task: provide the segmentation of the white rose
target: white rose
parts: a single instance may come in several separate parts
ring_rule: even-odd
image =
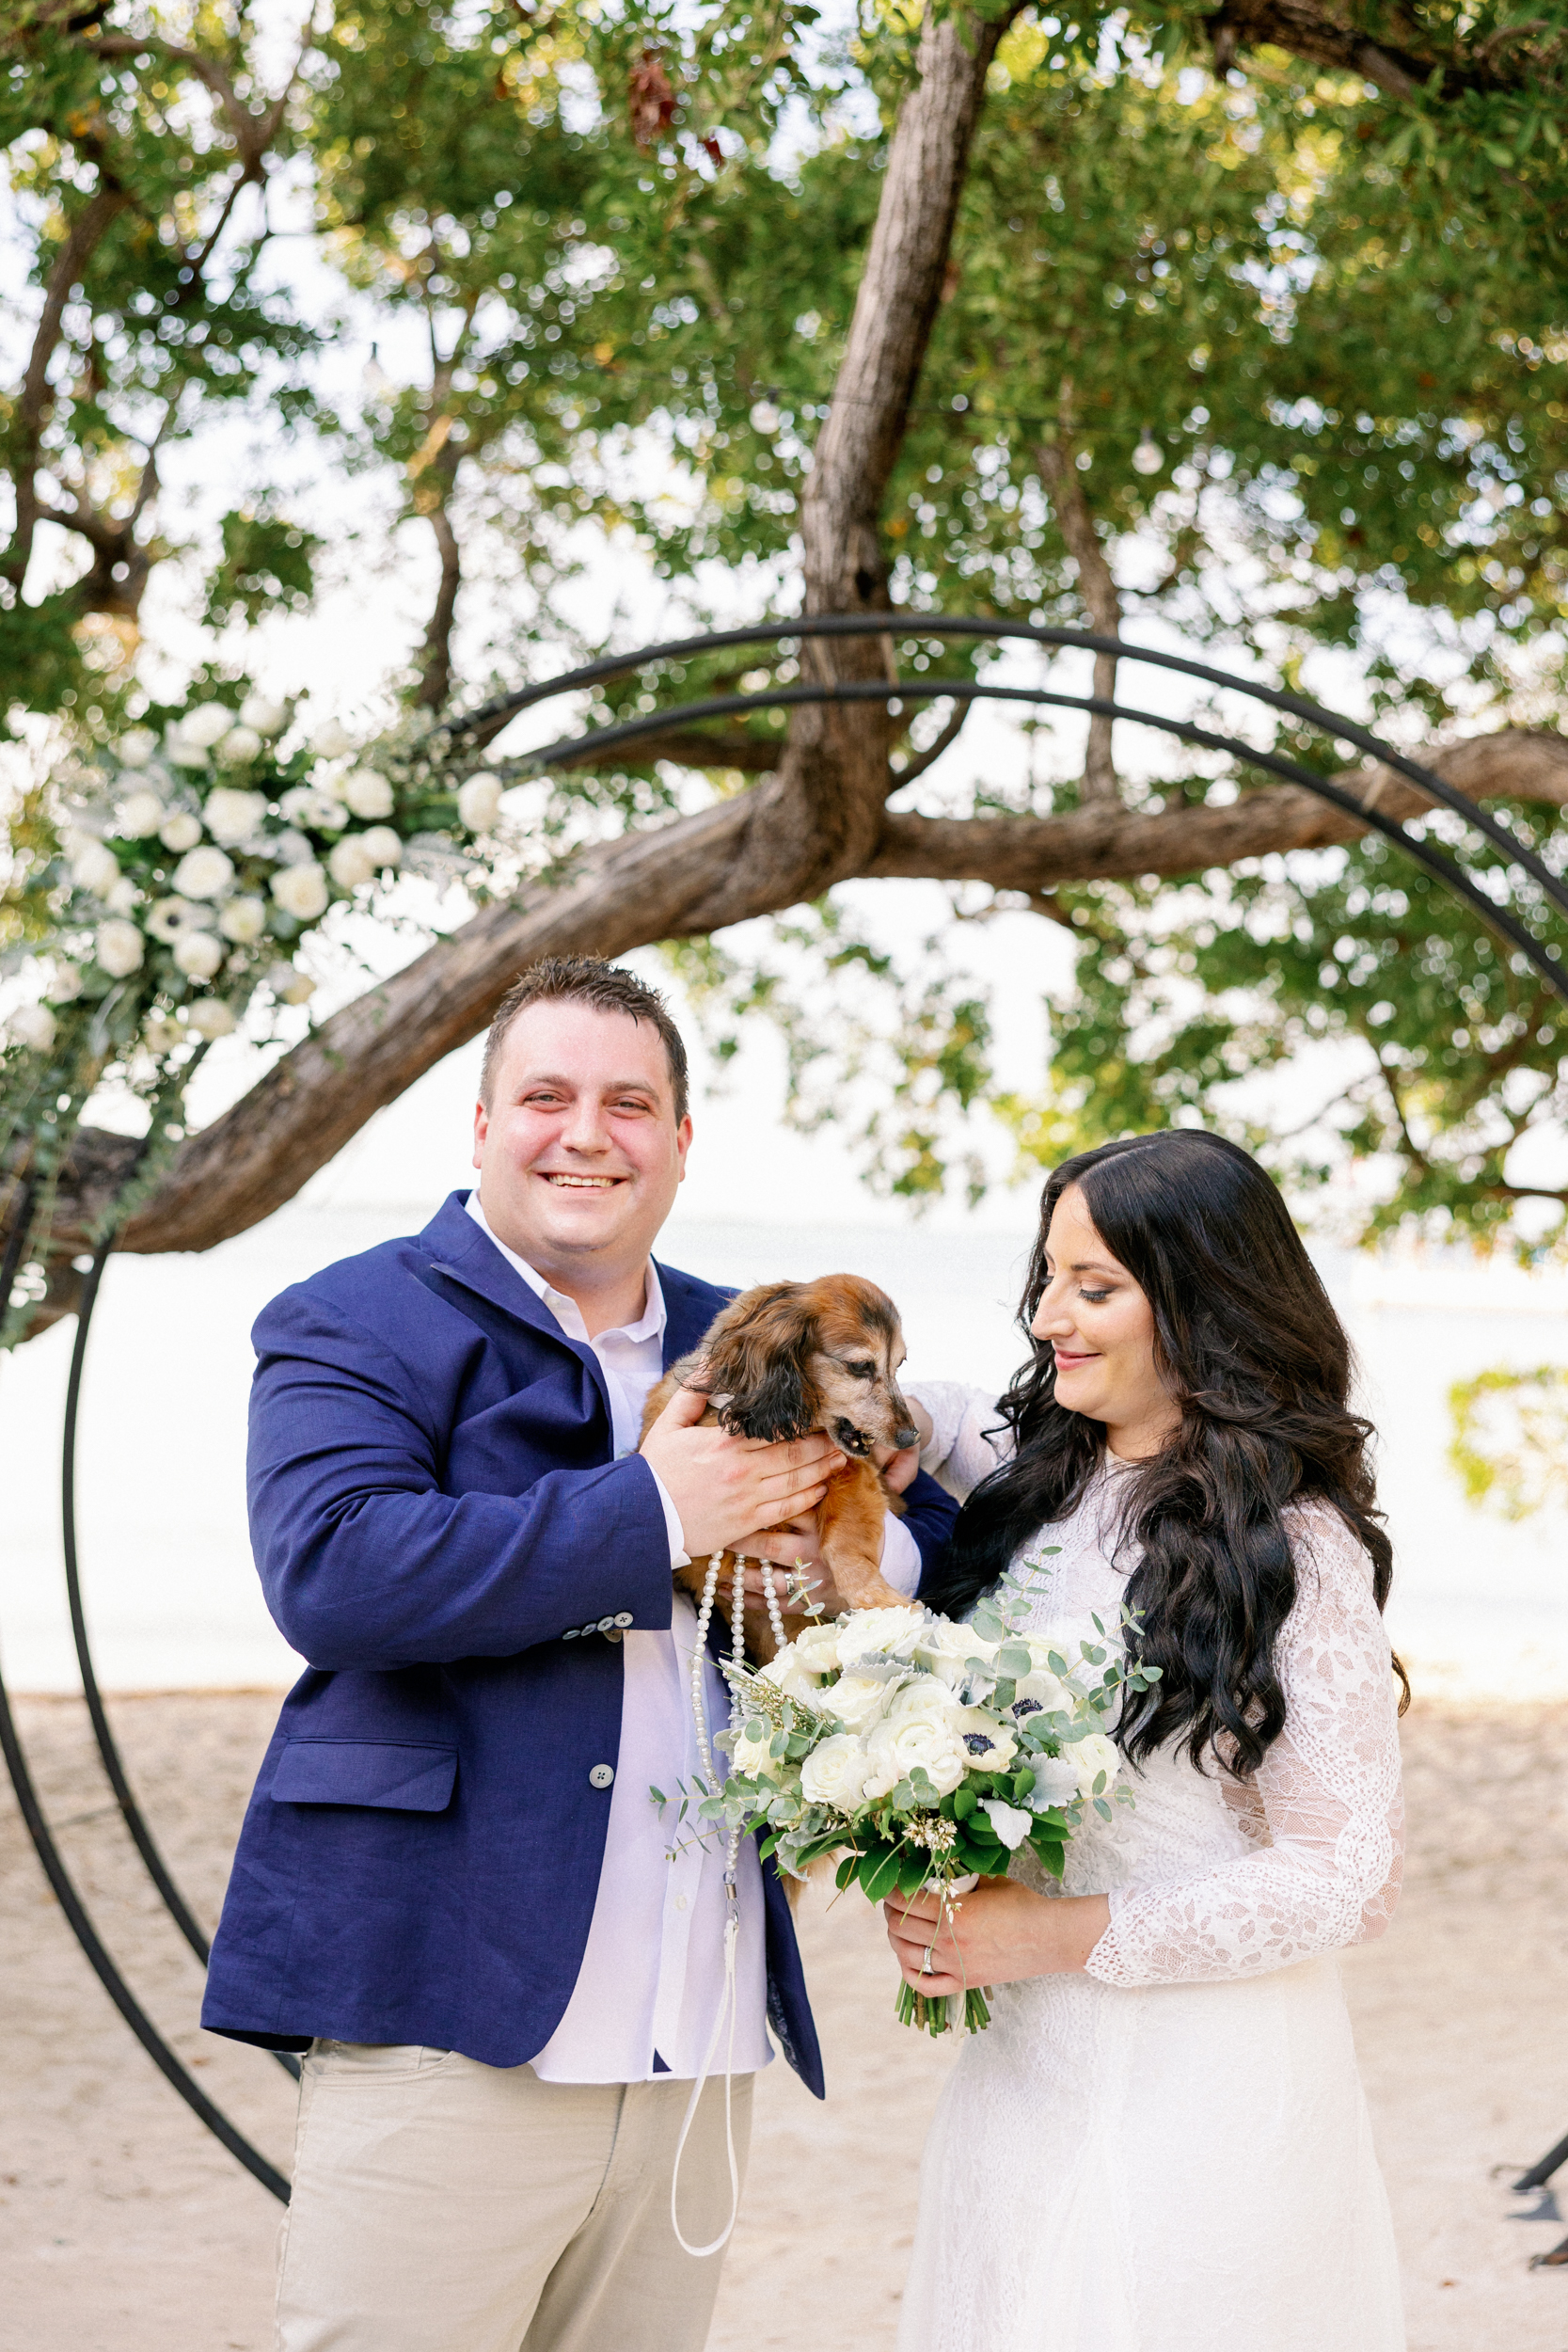
[[[939,1796],[952,1791],[963,1779],[969,1767],[968,1754],[952,1726],[950,1708],[941,1711],[912,1711],[895,1720],[890,1716],[875,1728],[866,1742],[868,1762],[865,1793],[869,1796],[885,1795],[917,1768],[924,1770]]]
[[[925,1623],[924,1613],[915,1606],[887,1607],[853,1613],[838,1627],[838,1652],[841,1664],[847,1669],[860,1660],[874,1655],[903,1658],[911,1655]]]
[[[1023,1841],[1033,1824],[1033,1817],[1028,1811],[1011,1805],[996,1798],[981,1800],[981,1808],[988,1816],[999,1838],[1009,1851],[1016,1850]]]
[[[254,729],[243,724],[231,727],[214,745],[214,756],[220,766],[239,766],[247,764],[259,756],[262,749],[261,738]]]
[[[166,753],[170,764],[182,769],[205,770],[211,765],[208,751],[196,742],[177,725],[170,725],[166,738]]]
[[[203,814],[207,830],[216,842],[229,846],[242,842],[254,833],[265,816],[267,803],[262,793],[220,786],[210,793],[204,804]]]
[[[62,961],[56,964],[45,993],[54,1003],[62,1004],[73,1001],[81,995],[83,988],[83,978],[79,968],[71,961]]]
[[[800,1791],[808,1803],[831,1806],[846,1813],[854,1812],[867,1792],[869,1759],[865,1743],[847,1734],[833,1734],[817,1744],[803,1760],[800,1770]]]
[[[372,769],[356,768],[343,778],[339,787],[351,812],[361,819],[380,819],[391,815],[394,804],[393,789],[387,778]]]
[[[314,850],[305,834],[289,827],[273,836],[269,846],[274,856],[280,865],[292,866],[313,863],[315,855]]]
[[[1107,1735],[1091,1733],[1064,1750],[1064,1760],[1070,1756],[1076,1773],[1079,1793],[1085,1797],[1108,1790],[1119,1772],[1121,1762],[1120,1752]],[[1104,1788],[1096,1789],[1096,1782],[1103,1774]]]
[[[346,834],[334,846],[328,856],[327,866],[333,882],[341,889],[350,890],[372,879],[377,869],[375,862],[366,847],[367,836],[362,834]]]
[[[222,849],[208,845],[195,848],[182,859],[172,877],[176,893],[191,899],[212,900],[222,895],[233,881],[235,869],[231,861]]]
[[[267,911],[264,900],[258,896],[243,895],[230,899],[223,909],[219,918],[219,928],[226,938],[239,945],[250,945],[261,937],[265,926]]]
[[[786,1696],[815,1708],[821,1704],[822,1694],[818,1678],[803,1667],[796,1653],[798,1645],[791,1645],[761,1670],[762,1677],[771,1683]]]
[[[130,914],[139,903],[141,895],[135,883],[130,877],[122,875],[106,895],[105,903],[112,914],[122,915]]]
[[[142,1040],[148,1051],[156,1056],[167,1056],[188,1041],[186,1031],[181,1025],[164,1015],[153,1013],[143,1024]]]
[[[235,1016],[228,1005],[215,998],[201,999],[188,1008],[186,1018],[188,1027],[209,1042],[232,1032],[236,1025]]]
[[[852,1731],[863,1731],[885,1711],[890,1692],[890,1683],[879,1677],[851,1673],[843,1676],[822,1692],[822,1708],[836,1716]]]
[[[365,850],[372,859],[377,870],[401,865],[403,853],[402,839],[391,826],[376,825],[369,828],[360,837]]]
[[[282,814],[290,823],[318,831],[341,831],[347,822],[348,811],[344,802],[330,792],[310,784],[293,787],[283,795],[280,803]]]
[[[328,719],[316,728],[309,739],[309,749],[314,756],[325,759],[335,759],[346,756],[355,749],[354,739],[336,719]]]
[[[189,811],[178,810],[168,816],[159,829],[159,837],[164,846],[177,854],[193,849],[201,840],[202,827],[199,819]]]
[[[834,1671],[840,1664],[837,1623],[808,1624],[796,1637],[789,1648],[798,1661],[810,1674],[820,1675]]]
[[[135,839],[147,838],[156,834],[166,815],[162,799],[150,789],[143,789],[132,794],[123,804],[118,822],[118,830],[125,837]]]
[[[197,707],[177,723],[179,730],[189,743],[203,750],[211,750],[233,726],[235,714],[228,706],[213,702]]]
[[[312,862],[288,866],[273,876],[271,885],[273,898],[284,911],[302,921],[313,920],[324,913],[330,899],[326,875],[320,864]]]
[[[11,1038],[24,1048],[40,1053],[48,1052],[55,1042],[57,1026],[55,1017],[44,1005],[35,1003],[17,1006],[8,1017],[7,1029]]]
[[[485,771],[470,776],[459,789],[457,800],[460,820],[467,829],[478,834],[490,831],[499,818],[503,788],[500,779]]]
[[[744,1724],[734,1730],[731,1751],[732,1770],[744,1776],[779,1779],[783,1762],[771,1755],[772,1725],[765,1724],[763,1739],[752,1741],[746,1735]]]
[[[969,1661],[975,1660],[989,1665],[995,1656],[998,1645],[985,1641],[973,1627],[942,1617],[934,1617],[925,1622],[912,1652],[916,1661],[955,1690],[964,1680]]]
[[[113,747],[114,754],[121,767],[134,770],[144,768],[157,750],[157,736],[147,727],[132,727]]]
[[[135,923],[118,917],[100,926],[95,936],[95,956],[100,966],[113,977],[127,977],[141,967],[145,954],[145,941],[141,930]]]
[[[169,896],[154,902],[145,919],[145,928],[160,943],[169,945],[186,930],[204,927],[208,919],[207,911],[177,896]]]
[[[260,692],[253,691],[245,697],[240,707],[239,718],[242,725],[253,730],[262,739],[278,736],[288,725],[290,712],[288,703],[275,700]]]
[[[222,966],[224,956],[222,945],[211,931],[194,930],[183,932],[174,945],[173,960],[178,968],[188,977],[202,980],[212,978]]]
[[[265,983],[280,1002],[296,1005],[306,1002],[315,992],[317,982],[291,963],[279,961],[268,968]]]
[[[121,878],[121,869],[112,851],[101,841],[88,838],[82,845],[73,858],[71,870],[73,882],[99,897],[105,898]]]

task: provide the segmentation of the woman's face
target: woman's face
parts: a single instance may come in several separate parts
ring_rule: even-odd
[[[1144,1458],[1159,1451],[1180,1422],[1180,1411],[1162,1382],[1155,1361],[1153,1312],[1144,1291],[1113,1255],[1094,1227],[1080,1187],[1070,1184],[1056,1202],[1047,1238],[1048,1283],[1030,1328],[1054,1350],[1056,1398],[1066,1408],[1104,1424],[1111,1450],[1123,1459]]]

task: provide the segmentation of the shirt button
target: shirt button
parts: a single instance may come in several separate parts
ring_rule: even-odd
[[[631,1612],[621,1612],[614,1616],[613,1623],[616,1627],[624,1629],[631,1628],[633,1622],[633,1616]]]
[[[688,1906],[688,1898],[684,1893],[676,1896],[675,1906],[678,1911],[684,1912]]]
[[[597,1790],[607,1789],[610,1787],[615,1777],[614,1769],[607,1763],[600,1763],[591,1768],[588,1777],[592,1788]]]

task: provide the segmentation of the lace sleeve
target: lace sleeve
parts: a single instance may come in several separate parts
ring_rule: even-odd
[[[902,1383],[906,1392],[923,1406],[933,1421],[933,1440],[922,1451],[921,1467],[961,1501],[1009,1454],[1011,1440],[1000,1425],[994,1398],[989,1391],[954,1382],[915,1380]],[[994,1443],[988,1433],[995,1431]]]
[[[1108,1983],[1125,1986],[1226,1979],[1265,1972],[1381,1935],[1391,1917],[1399,1891],[1402,1824],[1398,1733],[1388,1641],[1375,1603],[1367,1556],[1336,1512],[1316,1504],[1292,1515],[1299,1596],[1282,1631],[1276,1661],[1288,1708],[1285,1729],[1269,1749],[1253,1784],[1253,1818],[1242,1820],[1260,1849],[1179,1884],[1112,1891],[1112,1923],[1089,1957],[1087,1972]]]

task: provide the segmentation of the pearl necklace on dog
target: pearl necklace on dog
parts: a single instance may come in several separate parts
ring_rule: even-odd
[[[688,2254],[700,2258],[720,2252],[732,2235],[738,2210],[739,2182],[733,2135],[732,2109],[733,2057],[736,2017],[736,1948],[739,1928],[737,1875],[741,1832],[736,1825],[729,1832],[724,1853],[723,1881],[726,1908],[723,1952],[723,1994],[702,2065],[691,2092],[676,2147],[671,2194],[672,2225],[678,2242]],[[677,2209],[678,2181],[683,2153],[727,2018],[729,2032],[724,2080],[726,2147],[732,2199],[730,2217],[721,2234],[706,2245],[693,2246],[682,2234]],[[704,1688],[710,1630],[723,1554],[715,1552],[708,1560],[698,1613],[690,1670],[690,1701],[699,1758],[705,1783],[710,1791],[718,1788]],[[738,1673],[744,1666],[744,1556],[736,1554],[733,1566],[731,1665]],[[768,1621],[779,1653],[787,1645],[771,1565],[759,1561]]]

